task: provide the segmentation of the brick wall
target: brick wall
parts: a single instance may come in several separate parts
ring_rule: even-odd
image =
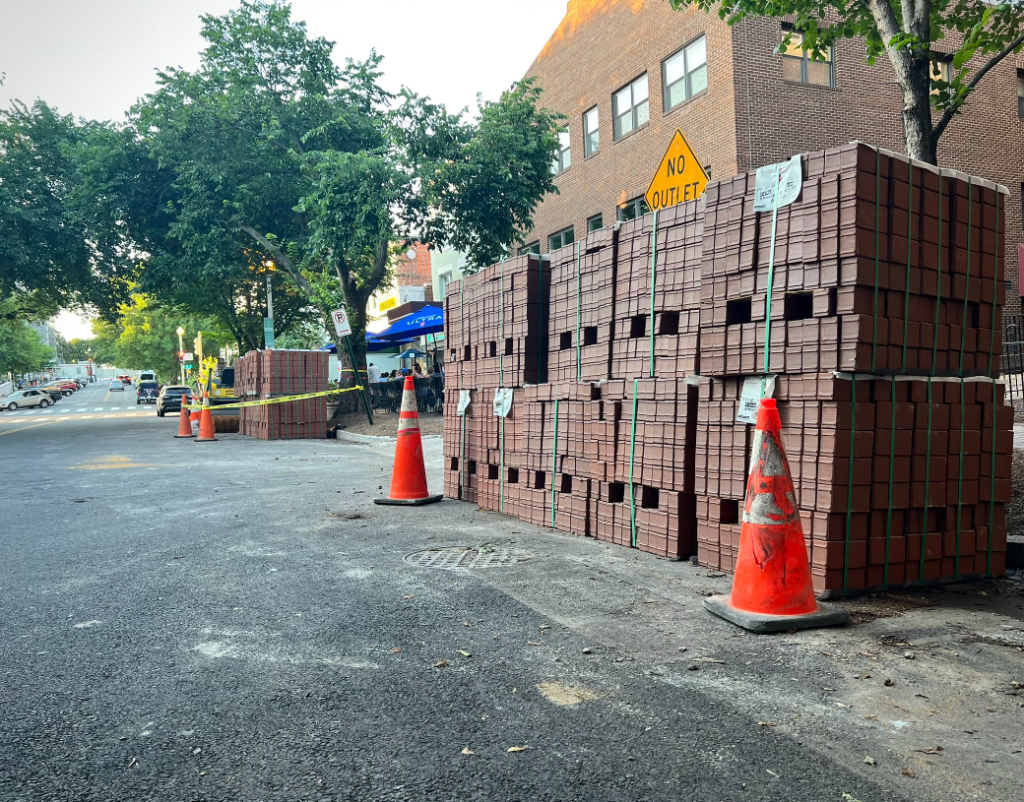
[[[527,242],[538,240],[546,253],[548,236],[572,224],[577,240],[586,233],[586,219],[600,212],[606,225],[614,222],[617,203],[645,193],[676,128],[681,128],[700,159],[711,168],[713,179],[723,178],[803,152],[822,149],[856,139],[903,152],[901,98],[886,58],[868,66],[862,40],[841,41],[834,57],[835,87],[827,88],[784,82],[780,57],[772,52],[782,33],[777,20],[747,20],[731,28],[717,18],[694,9],[674,13],[667,0],[571,0],[565,18],[528,71],[545,91],[541,103],[567,115],[573,165],[555,179],[561,194],[547,196],[534,215],[534,230],[523,238]],[[1012,281],[1006,311],[1019,312],[1017,243],[1023,243],[1021,183],[1024,179],[1024,122],[1017,117],[1017,68],[1024,68],[1024,53],[1006,59],[988,75],[940,141],[939,163],[1003,184],[1010,190],[1006,221],[1006,277]],[[708,90],[667,113],[663,112],[661,62],[703,32],[707,36]],[[617,142],[613,140],[612,93],[646,71],[649,78],[650,124]],[[601,147],[597,155],[583,159],[583,113],[596,104],[599,108]]]
[[[534,216],[534,230],[524,238],[527,243],[539,239],[542,252],[547,252],[547,236],[573,224],[577,239],[586,233],[586,219],[601,212],[605,226],[615,222],[618,201],[644,195],[677,128],[681,128],[703,164],[712,168],[714,177],[732,175],[737,171],[735,134],[736,128],[734,90],[731,78],[732,38],[727,25],[694,9],[674,13],[666,0],[577,0],[569,4],[569,12],[527,74],[537,77],[544,92],[541,103],[566,115],[571,139],[572,166],[556,178],[560,194],[546,197]],[[661,62],[706,31],[708,59],[708,89],[667,113],[663,112]],[[616,142],[613,136],[612,93],[647,71],[649,80],[650,123]],[[599,109],[600,151],[584,160],[583,113],[596,104]]]

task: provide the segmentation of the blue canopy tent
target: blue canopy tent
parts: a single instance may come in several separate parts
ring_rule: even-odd
[[[377,339],[395,342],[400,341],[408,341],[414,338],[443,331],[444,325],[444,311],[439,307],[428,305],[413,313],[402,317],[388,328],[374,335]]]
[[[411,342],[413,339],[405,340],[382,340],[368,333],[365,338],[366,342],[366,352],[375,352],[388,350],[405,342]],[[329,343],[321,349],[330,353],[337,353],[337,347],[335,343]]]

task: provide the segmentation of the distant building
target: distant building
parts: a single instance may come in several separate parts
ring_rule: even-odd
[[[677,128],[681,130],[712,179],[725,178],[791,157],[795,153],[823,150],[855,139],[903,153],[902,101],[892,68],[883,54],[874,65],[867,64],[863,39],[841,40],[823,62],[809,61],[798,47],[775,53],[788,24],[775,19],[746,18],[733,26],[696,8],[673,12],[668,0],[569,0],[566,15],[528,71],[544,91],[541,104],[567,115],[561,150],[553,165],[559,192],[546,197],[535,212],[533,229],[524,239],[523,250],[545,253],[582,238],[588,231],[647,212],[644,196]],[[1010,285],[1008,308],[1016,306],[1018,291],[1018,243],[1024,243],[1021,196],[1024,178],[1024,52],[1007,57],[987,74],[940,140],[939,163],[1005,185],[1011,193],[1006,212],[1006,277]],[[936,41],[936,70],[949,70],[946,41]]]
[[[393,270],[393,279],[387,286],[381,288],[371,296],[367,304],[367,331],[372,333],[384,330],[389,324],[387,316],[388,311],[411,302],[430,302],[434,299],[431,272],[431,255],[428,246],[416,242],[397,258]]]

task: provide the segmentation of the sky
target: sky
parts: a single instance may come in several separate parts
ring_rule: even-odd
[[[5,75],[0,91],[0,107],[8,108],[14,99],[30,103],[40,97],[63,113],[91,119],[122,121],[126,110],[138,99],[155,88],[156,70],[172,65],[194,70],[202,47],[200,14],[221,15],[238,4],[232,0],[0,0],[0,73]],[[292,0],[292,19],[306,21],[309,33],[335,41],[335,59],[365,58],[373,48],[383,56],[384,87],[394,92],[404,85],[453,109],[475,108],[477,92],[491,100],[523,75],[566,13],[565,0]],[[64,312],[57,321],[58,330],[68,339],[91,336],[88,323],[78,315]]]

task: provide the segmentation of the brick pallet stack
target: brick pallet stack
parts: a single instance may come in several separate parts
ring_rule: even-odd
[[[590,233],[581,241],[554,251],[550,256],[551,279],[548,318],[548,381],[554,383],[603,380],[609,376],[615,312],[616,263],[615,232],[612,228],[604,228]]]
[[[653,376],[682,377],[699,372],[699,347],[701,272],[704,231],[704,202],[696,200],[624,223],[618,231],[617,255],[618,263],[615,290],[615,323],[611,377],[628,379]],[[652,241],[656,241],[656,258],[652,260]],[[650,353],[654,347],[653,373]]]
[[[239,401],[250,401],[324,391],[328,389],[329,369],[328,353],[319,351],[289,350],[266,350],[250,352],[235,362],[235,394]],[[326,437],[328,420],[325,396],[282,403],[240,408],[240,433],[266,440],[291,439],[318,439]]]
[[[803,157],[803,187],[797,202],[778,211],[772,254],[772,214],[753,212],[755,177],[747,175],[710,185],[703,198],[599,232],[554,253],[530,332],[548,330],[546,372],[518,373],[503,386],[517,388],[503,431],[491,408],[495,388],[494,343],[504,341],[508,357],[522,347],[502,336],[495,268],[449,289],[445,316],[455,375],[472,398],[465,418],[456,414],[458,389],[446,400],[446,493],[547,526],[676,558],[696,553],[702,564],[731,571],[736,560],[753,427],[737,421],[746,377],[759,387],[769,325],[768,370],[773,375],[817,592],[840,593],[1005,570],[1005,503],[1009,497],[1011,413],[996,379],[1001,351],[1002,263],[1005,189],[857,144]]]
[[[496,388],[511,388],[515,396],[527,385],[545,381],[547,368],[547,316],[551,274],[547,258],[530,255],[508,260],[448,285],[445,299],[446,345],[449,357],[446,379],[445,421],[446,495],[478,502],[482,508],[498,510],[504,506],[504,481],[496,482],[498,472],[519,469],[524,452],[522,404],[514,403],[508,417],[496,418],[491,411]],[[456,415],[460,390],[469,391],[472,402],[464,418]]]
[[[751,427],[736,420],[744,375],[764,373],[766,327],[770,324],[768,371],[780,375],[776,390],[817,592],[842,593],[918,581],[1003,571],[1005,556],[1004,503],[1009,500],[1010,452],[1006,435],[1013,422],[996,377],[1001,349],[1001,310],[1005,293],[1002,259],[1005,198],[992,183],[910,162],[903,157],[856,143],[803,158],[805,181],[798,201],[778,212],[775,255],[771,260],[771,212],[754,214],[753,176],[739,176],[709,188],[701,303],[701,381],[697,438],[698,556],[703,565],[733,569],[750,455]],[[773,274],[771,300],[767,294],[769,271]]]

